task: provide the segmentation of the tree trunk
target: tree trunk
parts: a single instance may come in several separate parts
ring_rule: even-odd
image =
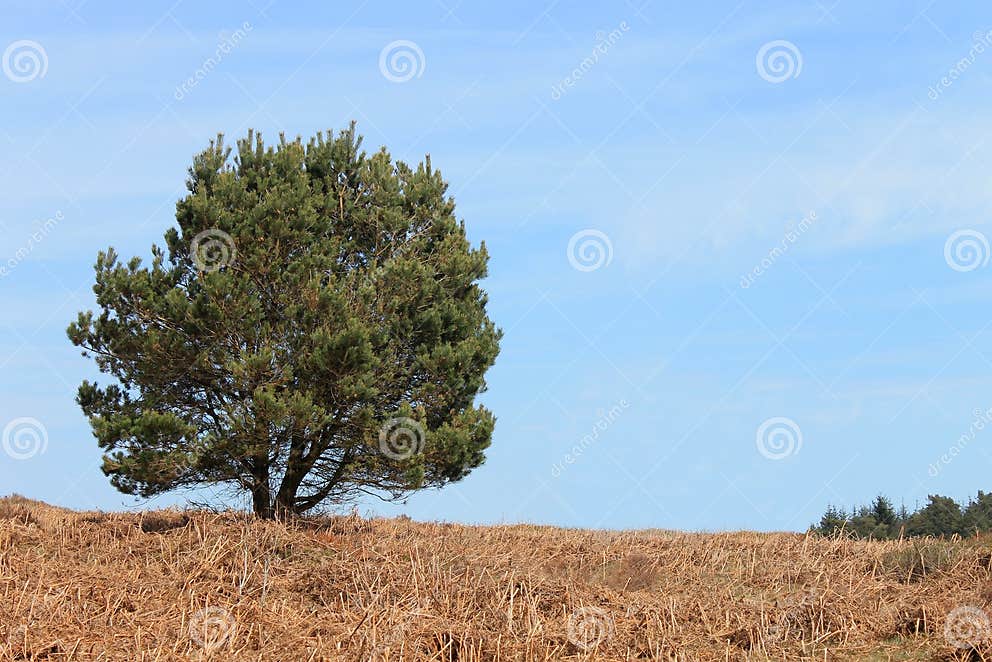
[[[296,502],[297,493],[302,482],[312,465],[306,463],[303,452],[305,445],[305,440],[298,436],[294,436],[291,441],[290,450],[286,464],[286,469],[275,497],[274,508],[276,517],[281,519],[299,514]]]
[[[273,519],[275,515],[268,487],[267,485],[255,485],[252,489],[253,512],[256,517],[263,519]]]
[[[274,514],[271,491],[269,484],[269,474],[267,462],[267,458],[255,458],[252,469],[252,481],[251,490],[253,505],[253,511],[256,517],[263,519],[273,519]]]
[[[276,495],[274,505],[277,517],[281,518],[296,514],[296,498],[300,484],[304,476],[296,467],[291,465],[287,469]]]
[[[274,508],[274,517],[278,519],[288,519],[298,514],[295,502],[295,493],[287,497],[281,490],[275,501]]]
[[[273,499],[269,482],[269,462],[268,455],[264,453],[259,453],[251,457],[249,466],[251,478],[250,484],[253,512],[255,516],[261,519],[274,519]]]

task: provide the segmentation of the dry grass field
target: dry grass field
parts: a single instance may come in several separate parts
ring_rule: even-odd
[[[133,514],[79,513],[11,496],[0,501],[0,658],[7,660],[411,660],[992,660],[986,612],[992,602],[992,540],[867,542],[819,539],[795,534],[686,534],[670,532],[597,532],[522,525],[481,527],[348,517],[314,518],[293,523],[253,522],[238,514],[162,511]]]

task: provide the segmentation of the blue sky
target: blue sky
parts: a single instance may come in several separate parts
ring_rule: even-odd
[[[92,265],[98,251],[112,244],[121,254],[145,256],[170,225],[191,157],[216,134],[308,135],[356,120],[369,148],[387,145],[397,159],[419,161],[426,151],[446,176],[472,239],[489,246],[491,314],[506,334],[483,401],[499,416],[488,462],[457,486],[412,497],[406,505],[362,504],[366,512],[471,522],[529,521],[582,527],[802,530],[829,504],[864,503],[880,491],[911,507],[933,492],[961,498],[992,486],[989,476],[992,396],[992,285],[988,243],[992,13],[970,3],[856,2],[605,3],[296,3],[292,9],[274,3],[108,2],[5,2],[0,41],[6,67],[0,77],[0,307],[0,417],[10,449],[0,455],[0,489],[76,508],[120,509],[150,505],[115,492],[99,469],[99,451],[73,396],[80,380],[100,377],[64,336],[77,311],[92,308]],[[179,494],[149,504],[183,503]]]

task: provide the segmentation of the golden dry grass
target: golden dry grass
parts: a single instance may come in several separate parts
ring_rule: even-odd
[[[598,532],[523,525],[482,527],[351,517],[314,518],[289,524],[252,521],[241,515],[170,511],[135,514],[76,513],[14,496],[0,500],[0,658],[36,660],[462,660],[913,660],[992,659],[987,641],[972,649],[953,647],[944,636],[945,623],[954,608],[988,610],[992,597],[990,541],[865,542],[821,539],[793,534],[686,534],[671,532]]]

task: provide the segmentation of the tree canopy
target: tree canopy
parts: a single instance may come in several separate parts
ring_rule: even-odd
[[[194,159],[187,181],[188,194],[176,204],[176,226],[165,233],[165,247],[153,246],[148,267],[137,257],[123,263],[112,248],[98,254],[94,289],[99,312],[81,312],[67,334],[113,380],[105,386],[83,381],[76,397],[104,454],[103,470],[120,491],[146,496],[208,483],[250,493],[255,514],[265,517],[302,513],[325,503],[342,503],[364,492],[388,499],[459,480],[484,461],[496,419],[474,400],[485,388],[484,374],[496,359],[501,333],[486,314],[487,296],[477,282],[488,274],[486,245],[472,248],[440,172],[427,159],[415,168],[393,160],[385,148],[367,156],[353,125],[347,130],[266,146],[254,131],[238,141],[235,158],[221,136]]]

